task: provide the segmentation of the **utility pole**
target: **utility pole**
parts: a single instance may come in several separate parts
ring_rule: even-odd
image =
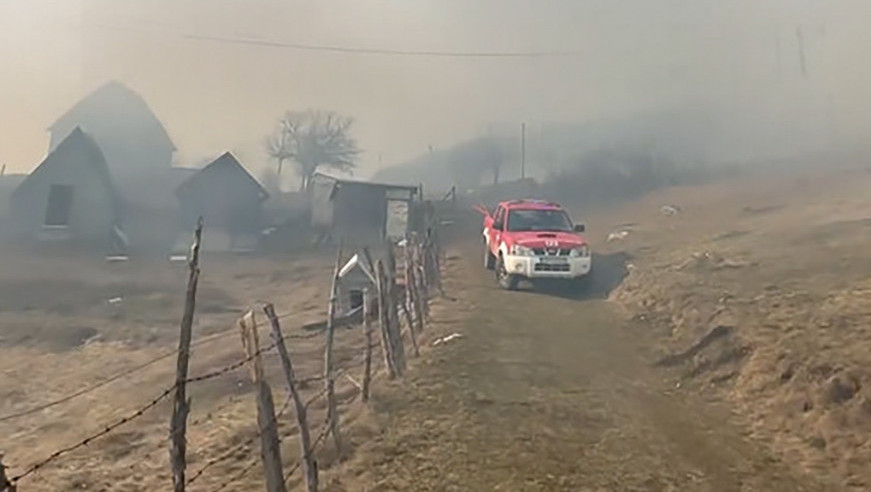
[[[796,28],[796,29],[801,69],[802,77],[806,79],[808,74],[807,73],[806,58],[805,54],[804,37],[801,25]]]
[[[778,32],[775,32],[774,40],[774,44],[775,52],[777,76],[778,80],[781,80],[782,68],[782,58],[780,37]]]
[[[521,124],[521,179],[525,179],[526,175],[525,171],[526,161],[526,145],[525,141],[526,131],[526,125],[524,121]]]

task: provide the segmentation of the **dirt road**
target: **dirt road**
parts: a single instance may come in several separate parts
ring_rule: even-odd
[[[471,247],[454,257],[448,292],[459,299],[444,304],[443,315],[449,318],[432,328],[440,333],[459,331],[464,337],[433,349],[405,381],[378,399],[389,420],[386,433],[361,446],[347,473],[333,482],[331,490],[362,490],[355,483],[366,484],[365,490],[498,490],[509,491],[544,490],[646,490],[717,491],[758,490],[772,491],[833,490],[790,472],[758,444],[748,442],[732,422],[727,409],[681,392],[670,375],[651,367],[652,354],[646,349],[644,326],[628,326],[602,297],[613,284],[616,257],[600,262],[599,281],[586,295],[571,297],[525,292],[498,291],[490,274],[478,266],[476,248]]]

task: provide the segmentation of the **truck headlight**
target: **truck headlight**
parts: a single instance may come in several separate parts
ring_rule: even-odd
[[[583,245],[583,246],[576,248],[571,249],[570,254],[571,257],[588,257],[590,254],[589,248],[587,245]]]
[[[513,245],[511,248],[511,254],[517,256],[534,256],[534,251],[530,248],[520,245]]]

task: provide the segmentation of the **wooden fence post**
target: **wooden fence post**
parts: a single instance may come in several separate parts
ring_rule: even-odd
[[[183,316],[181,321],[173,409],[170,425],[170,456],[173,472],[173,480],[174,492],[185,492],[186,445],[186,422],[190,407],[190,401],[186,395],[186,382],[189,366],[190,348],[199,274],[199,257],[202,235],[203,221],[201,216],[194,233],[194,241],[192,245],[188,265],[189,271]]]
[[[301,453],[300,457],[302,469],[306,479],[307,492],[316,492],[318,488],[318,472],[311,444],[310,432],[307,419],[307,409],[297,389],[292,363],[287,349],[278,318],[273,307],[272,303],[264,305],[263,310],[270,322],[272,330],[271,335],[277,347],[285,374],[289,390],[295,407],[299,432]]]
[[[366,345],[364,350],[365,358],[365,366],[362,387],[362,400],[364,403],[368,402],[370,394],[371,376],[372,342],[371,306],[372,302],[370,289],[366,288],[363,292],[363,322],[366,340]]]
[[[324,361],[324,379],[328,408],[327,420],[339,458],[343,452],[341,436],[339,430],[339,418],[335,394],[335,379],[333,355],[333,346],[335,331],[335,313],[338,300],[337,284],[339,279],[343,246],[340,241],[331,283],[328,307]]]
[[[431,231],[429,244],[431,248],[433,276],[435,285],[439,293],[443,297],[445,297],[444,291],[441,280],[441,266],[442,250],[437,229],[432,229]]]
[[[406,362],[403,342],[401,337],[397,304],[397,291],[395,269],[396,264],[394,252],[392,248],[392,244],[388,243],[387,257],[388,265],[393,265],[393,271],[384,276],[387,283],[386,289],[386,303],[388,318],[388,333],[396,369],[397,369],[397,374],[401,376],[406,367]]]
[[[404,295],[402,305],[405,316],[412,345],[413,353],[415,357],[419,356],[419,350],[416,332],[412,314],[413,309],[413,299],[412,290],[413,276],[411,272],[412,267],[409,255],[410,251],[409,244],[410,238],[406,234],[405,241],[405,249],[403,269],[404,277]]]
[[[420,354],[418,345],[417,336],[414,325],[413,321],[412,316],[406,304],[401,303],[397,303],[400,310],[402,310],[405,316],[409,334],[410,340],[412,344],[412,355],[417,358]],[[401,328],[400,330],[400,339],[401,337]]]
[[[2,452],[0,452],[0,492],[16,492],[16,486],[10,482],[6,474],[6,468],[2,461],[4,456]]]
[[[417,248],[417,236],[412,236],[407,244],[407,254],[410,262],[409,269],[411,276],[410,281],[411,295],[411,299],[419,332],[423,332],[425,328],[425,318],[419,278],[419,274]]]
[[[396,377],[397,373],[389,337],[389,319],[387,303],[387,291],[383,264],[380,259],[376,261],[375,270],[378,303],[378,307],[380,334],[380,342],[383,356],[388,373],[388,377],[392,379]]]
[[[429,314],[429,279],[426,264],[425,244],[422,242],[416,243],[415,254],[418,273],[418,278],[419,294],[422,300],[423,315],[428,318]]]
[[[257,390],[258,420],[261,442],[261,456],[266,476],[267,492],[286,492],[283,474],[277,425],[271,388],[264,378],[262,359],[260,355],[259,339],[253,311],[249,311],[239,321],[243,345],[246,355],[251,361],[250,368],[252,379]]]
[[[437,280],[435,268],[432,229],[428,227],[426,234],[426,238],[424,244],[424,263],[427,274],[428,287],[437,287]]]

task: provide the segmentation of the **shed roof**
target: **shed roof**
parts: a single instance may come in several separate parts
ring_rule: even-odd
[[[216,174],[229,173],[235,175],[244,186],[249,186],[253,193],[257,193],[261,201],[265,200],[269,197],[269,193],[265,189],[244,167],[230,151],[225,153],[183,181],[176,189],[176,195],[180,197],[185,194],[200,181]]]
[[[113,201],[117,201],[117,194],[105,159],[102,152],[94,139],[80,128],[76,127],[20,184],[13,193],[13,195],[27,191],[30,184],[38,180],[53,166],[67,164],[67,160],[74,160],[84,163],[93,167],[100,181],[110,191]]]
[[[104,118],[107,111],[111,114],[120,114],[127,118],[132,118],[143,121],[152,127],[160,139],[165,140],[167,145],[176,150],[174,145],[163,125],[142,97],[125,85],[117,81],[111,81],[99,87],[79,101],[63,114],[49,127],[49,131],[80,124],[94,118]]]
[[[385,183],[372,182],[358,179],[338,177],[321,172],[314,173],[314,177],[319,177],[340,184],[351,184],[362,185],[386,189],[409,191],[413,194],[418,191],[418,187],[413,185],[404,185]]]

